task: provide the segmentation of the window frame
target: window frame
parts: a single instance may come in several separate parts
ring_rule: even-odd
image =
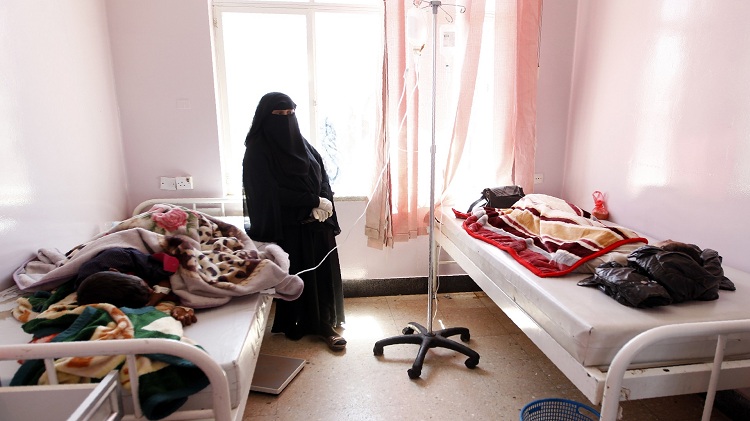
[[[233,140],[230,133],[229,118],[229,107],[227,91],[227,75],[225,65],[225,60],[222,18],[223,13],[244,13],[301,15],[305,17],[307,28],[308,69],[309,90],[308,94],[309,100],[302,108],[306,109],[311,127],[306,138],[315,148],[319,146],[318,132],[316,128],[318,111],[316,102],[317,94],[317,59],[315,47],[316,13],[322,12],[331,13],[383,13],[383,3],[371,5],[336,3],[326,3],[314,0],[282,1],[255,1],[236,0],[232,1],[213,1],[211,8],[213,24],[213,46],[217,111],[222,178],[224,195],[228,197],[236,196],[239,192],[234,190],[232,186],[241,185],[241,180],[233,181],[233,176],[241,176],[241,172],[231,172],[226,170],[228,158]]]

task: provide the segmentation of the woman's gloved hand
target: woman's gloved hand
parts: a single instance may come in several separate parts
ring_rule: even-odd
[[[319,197],[319,202],[318,209],[321,209],[327,212],[327,217],[328,217],[332,216],[333,212],[333,205],[331,201],[323,197]]]
[[[320,222],[324,222],[329,217],[329,213],[325,210],[320,208],[314,208],[311,213],[311,214],[316,220]]]

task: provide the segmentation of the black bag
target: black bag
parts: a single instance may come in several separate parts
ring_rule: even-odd
[[[510,208],[525,195],[521,187],[513,185],[515,186],[506,186],[491,188],[485,188],[482,192],[482,196],[471,204],[467,213],[470,213],[475,206],[484,200],[485,202],[482,206],[498,208]]]

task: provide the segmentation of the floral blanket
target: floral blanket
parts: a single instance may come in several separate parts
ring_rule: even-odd
[[[17,299],[18,305],[13,311],[14,317],[23,323],[24,332],[33,334],[33,343],[83,341],[118,340],[136,338],[162,338],[176,340],[197,346],[194,342],[184,336],[181,323],[167,314],[151,306],[138,309],[118,308],[109,304],[75,305],[76,295],[73,291],[73,282],[67,282],[53,292],[39,291],[30,297]],[[162,354],[146,354],[135,357],[139,384],[138,395],[142,409],[148,419],[159,419],[171,414],[182,406],[189,396],[201,390],[208,385],[208,380],[203,372],[192,363],[181,358]],[[112,370],[118,370],[120,384],[127,390],[131,389],[130,374],[125,364],[125,355],[109,356],[73,357],[57,358],[54,363],[60,384],[87,383],[100,380]],[[28,360],[23,362],[11,381],[11,386],[49,384],[48,377],[43,360]]]
[[[505,209],[485,208],[477,209],[471,215],[454,210],[456,216],[464,219],[463,228],[471,236],[495,246],[509,253],[512,257],[539,277],[554,277],[569,274],[587,262],[628,244],[634,243],[646,244],[647,240],[633,231],[619,226],[603,223],[590,217],[589,213],[561,199],[541,194],[530,194],[517,201],[511,208]]]
[[[174,205],[156,204],[148,211],[121,222],[108,231],[77,247],[64,254],[54,249],[40,249],[37,256],[20,267],[14,274],[14,280],[21,291],[50,290],[75,277],[79,266],[105,249],[113,247],[131,247],[148,254],[163,253],[176,257],[180,264],[178,270],[170,279],[172,289],[183,305],[195,308],[207,308],[226,304],[232,297],[264,292],[285,300],[293,300],[300,296],[304,282],[297,276],[288,274],[289,263],[287,255],[278,245],[268,244],[260,251],[243,230],[201,212]]]

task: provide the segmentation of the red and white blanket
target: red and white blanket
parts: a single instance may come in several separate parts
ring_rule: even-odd
[[[467,233],[473,237],[493,245],[507,252],[515,259],[539,277],[554,277],[569,274],[589,260],[597,258],[626,244],[639,243],[647,243],[646,239],[629,229],[591,219],[588,213],[580,208],[561,199],[541,194],[528,194],[508,209],[481,208],[468,215],[454,209],[454,214],[459,218],[465,219],[463,227]]]

